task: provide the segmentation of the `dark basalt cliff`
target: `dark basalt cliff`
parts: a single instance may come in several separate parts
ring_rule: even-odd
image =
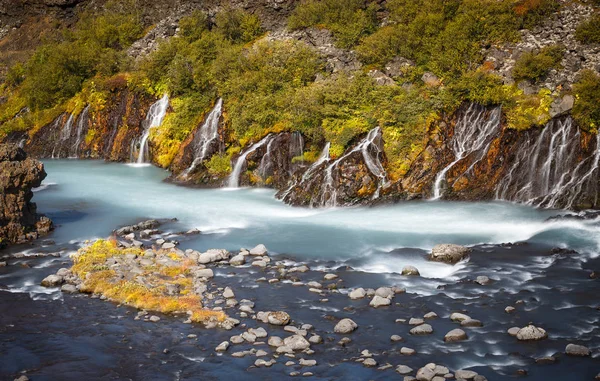
[[[36,204],[31,201],[33,195],[32,188],[40,186],[46,174],[42,163],[32,158],[28,158],[26,153],[16,145],[10,144],[0,144],[0,245],[4,243],[22,243],[36,238],[40,235],[47,234],[52,228],[52,222],[46,217],[36,213]]]

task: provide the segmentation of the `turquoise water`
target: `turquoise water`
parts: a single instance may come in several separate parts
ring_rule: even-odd
[[[50,160],[45,162],[48,177],[34,198],[41,212],[48,214],[59,226],[51,238],[58,242],[82,242],[89,239],[108,236],[114,228],[146,218],[179,218],[181,230],[197,228],[205,233],[184,244],[200,250],[212,248],[238,249],[264,243],[271,252],[292,255],[297,258],[343,261],[354,258],[363,258],[364,270],[378,272],[397,272],[406,264],[416,265],[426,277],[443,277],[451,274],[455,267],[425,261],[421,252],[381,263],[376,255],[400,248],[427,249],[438,243],[476,244],[513,242],[526,240],[573,248],[594,255],[598,251],[599,229],[595,223],[577,221],[545,222],[547,218],[561,212],[501,202],[410,202],[367,208],[311,209],[287,206],[274,198],[274,191],[265,189],[201,189],[181,187],[162,181],[168,177],[168,172],[151,166],[134,166],[98,161]]]

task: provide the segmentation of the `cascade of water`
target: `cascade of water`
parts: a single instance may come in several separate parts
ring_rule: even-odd
[[[597,173],[600,160],[600,141],[597,140],[597,148],[595,154],[578,162],[577,158],[581,142],[581,133],[570,117],[562,120],[553,120],[546,125],[536,139],[529,139],[518,151],[513,165],[506,176],[499,183],[496,192],[496,199],[519,201],[538,206],[551,207],[572,207],[586,189],[594,185],[593,192],[597,197]]]
[[[311,178],[321,165],[326,162],[330,160],[329,152],[330,146],[330,142],[327,142],[322,151],[320,155],[317,159],[303,174],[299,182],[297,180],[293,182],[291,186],[285,191],[281,195],[280,199],[284,200],[289,194],[297,185],[301,185]]]
[[[84,108],[84,109],[79,117],[78,122],[77,132],[76,139],[74,146],[73,145],[74,151],[74,156],[76,159],[79,155],[79,148],[81,144],[82,139],[82,135],[83,129],[86,124],[88,120],[89,112],[89,105]]]
[[[369,171],[379,179],[373,198],[379,197],[380,191],[387,181],[387,174],[379,158],[381,151],[378,144],[375,144],[377,139],[381,139],[381,129],[377,127],[369,131],[366,138],[361,141],[358,145],[326,167],[324,175],[324,179],[320,193],[320,205],[327,207],[333,207],[337,205],[337,189],[334,184],[333,174],[333,170],[345,159],[352,154],[356,152],[361,152],[364,161]],[[375,155],[372,154],[369,149],[374,149]]]
[[[219,123],[222,113],[222,107],[223,103],[222,99],[218,99],[215,106],[208,115],[204,123],[201,127],[198,134],[197,142],[195,146],[194,158],[192,164],[183,172],[182,177],[186,178],[203,160],[207,158],[208,152],[211,145],[218,137],[218,129]]]
[[[304,151],[304,140],[302,134],[299,132],[293,132],[291,136],[290,147],[290,157],[294,158],[295,157],[303,157]]]
[[[261,159],[258,170],[261,177],[264,181],[267,178],[269,170],[270,170],[272,166],[271,153],[272,145],[275,140],[276,139],[270,139],[267,145],[266,153],[265,154]]]
[[[496,108],[490,112],[484,107],[472,103],[457,123],[454,130],[454,134],[451,141],[452,149],[454,153],[455,160],[438,173],[435,180],[433,190],[433,200],[440,199],[443,195],[442,190],[442,186],[450,169],[460,161],[472,153],[479,152],[479,156],[471,165],[468,170],[459,177],[461,177],[472,169],[486,154],[492,141],[494,136],[500,127],[501,115],[501,111],[500,107]]]
[[[245,165],[247,155],[255,151],[262,146],[270,141],[274,137],[270,134],[269,134],[257,143],[253,145],[247,150],[240,155],[237,160],[232,172],[229,177],[228,182],[228,187],[235,188],[239,187],[239,179],[244,163]]]
[[[73,124],[74,116],[75,115],[71,114],[70,115],[62,129],[60,135],[60,139],[61,141],[65,141],[69,139],[71,135],[72,126]]]
[[[163,97],[152,105],[149,110],[144,123],[145,127],[144,133],[141,138],[139,152],[137,159],[137,163],[141,164],[145,163],[145,157],[148,156],[148,139],[152,128],[160,126],[165,116],[168,107],[169,101],[168,95],[165,94]]]

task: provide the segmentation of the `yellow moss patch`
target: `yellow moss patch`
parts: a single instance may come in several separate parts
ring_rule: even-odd
[[[174,253],[170,253],[167,257],[180,262],[180,266],[147,266],[142,275],[152,287],[133,280],[118,279],[116,271],[111,269],[106,265],[107,259],[113,258],[119,261],[129,254],[141,256],[145,254],[143,250],[135,248],[124,249],[118,248],[115,242],[103,240],[99,240],[89,246],[81,249],[72,256],[74,264],[71,270],[84,281],[81,288],[81,292],[95,293],[103,295],[110,300],[120,303],[127,304],[136,308],[164,313],[190,313],[192,322],[204,322],[208,320],[224,321],[227,316],[222,312],[202,309],[201,296],[192,293],[193,282],[189,274],[189,269],[193,264],[191,260],[182,260]],[[179,295],[168,295],[164,292],[169,284],[179,285]]]

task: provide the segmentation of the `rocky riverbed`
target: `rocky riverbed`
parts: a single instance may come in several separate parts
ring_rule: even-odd
[[[54,270],[40,281],[60,302],[23,303],[24,294],[2,292],[1,307],[17,306],[18,313],[1,317],[4,328],[0,334],[8,361],[3,363],[0,374],[16,378],[22,372],[33,380],[54,378],[61,368],[68,372],[64,379],[101,379],[99,369],[112,378],[151,379],[192,379],[200,372],[209,379],[221,379],[225,374],[236,379],[279,379],[287,377],[334,379],[475,380],[506,379],[519,376],[534,380],[592,380],[600,370],[598,332],[598,305],[594,305],[595,273],[590,272],[600,264],[597,258],[576,269],[576,252],[524,243],[464,248],[457,245],[436,246],[431,254],[422,251],[421,255],[469,267],[448,279],[427,279],[414,274],[372,274],[354,270],[352,260],[344,266],[334,262],[319,261],[299,262],[283,255],[271,255],[264,245],[238,251],[181,249],[191,238],[203,234],[196,230],[177,232],[177,222],[151,220],[116,230],[110,241],[100,241],[115,249],[86,273],[78,266],[98,243],[71,255],[74,267],[64,258],[48,268]],[[114,272],[114,284],[135,283],[166,297],[183,298],[198,294],[204,309],[227,317],[192,322],[193,313],[175,309],[166,314],[130,307],[132,300],[120,299],[118,294],[89,289],[94,274],[109,269]],[[41,259],[8,258],[10,268]],[[537,269],[523,270],[527,263],[542,263]],[[165,269],[179,269],[183,262],[187,269],[168,273]],[[111,363],[117,354],[128,358]]]

